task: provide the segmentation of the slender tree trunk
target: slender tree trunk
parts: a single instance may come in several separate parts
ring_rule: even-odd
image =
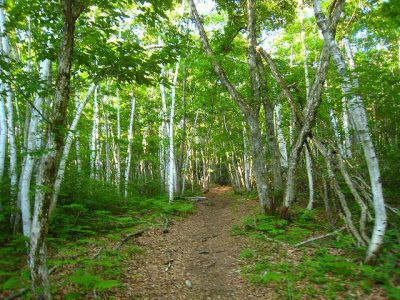
[[[0,82],[0,135],[0,183],[2,183],[4,174],[5,167],[6,153],[7,135],[8,131],[7,126],[7,122],[6,111],[3,96],[2,96],[4,92],[4,84],[1,79]],[[2,39],[0,37],[0,55],[2,58],[3,54]],[[2,208],[1,204],[1,200],[0,202],[0,212]],[[1,27],[0,29],[0,33],[2,33]],[[5,3],[1,2],[2,6]],[[0,67],[0,72],[2,72],[2,70]]]
[[[130,170],[131,166],[132,150],[133,130],[133,123],[135,111],[136,104],[136,100],[133,92],[132,91],[130,118],[128,130],[128,142],[127,153],[125,170],[124,179],[124,197],[127,198],[128,194],[128,187]]]
[[[326,212],[329,223],[332,229],[335,229],[335,225],[333,220],[329,202],[328,187],[327,183],[325,178],[323,176],[322,180],[323,190],[323,196],[325,207]]]
[[[98,91],[98,87],[97,84],[94,91],[93,106],[93,123],[91,136],[90,147],[90,178],[94,179],[97,175],[96,174],[96,158],[98,155],[98,127],[99,123],[98,112],[98,104],[97,97]]]
[[[306,92],[306,98],[308,98],[309,94],[310,83],[309,80],[308,59],[308,52],[307,50],[305,38],[306,38],[304,24],[304,4],[303,0],[298,0],[298,9],[300,25],[300,29],[301,45],[303,60],[304,76],[305,80]]]
[[[207,158],[205,157],[203,149],[201,149],[202,167],[202,173],[203,173],[201,181],[202,183],[202,191],[203,193],[207,193],[209,190],[209,171],[208,173],[209,166],[209,162]]]
[[[183,195],[185,191],[185,187],[188,164],[190,159],[190,154],[192,150],[193,139],[195,135],[196,128],[198,119],[199,111],[197,111],[196,114],[193,126],[193,133],[188,144],[187,150],[186,153],[186,157],[183,165],[182,180],[181,191],[181,195]]]
[[[167,117],[167,105],[166,103],[167,99],[166,92],[164,84],[160,81],[160,89],[162,104],[162,108],[161,143],[161,152],[162,156],[161,161],[161,166],[163,170],[162,176],[164,181],[164,187],[168,192],[169,174],[169,160],[167,154],[166,143],[169,129]],[[162,64],[161,69],[161,73],[160,75],[163,79],[165,76],[164,66]],[[159,38],[159,44],[161,41]]]
[[[121,186],[121,142],[120,144],[121,139],[121,135],[120,114],[120,100],[119,91],[118,87],[116,91],[117,111],[117,134],[116,155],[116,180],[118,193],[120,194]]]
[[[29,195],[30,191],[31,179],[36,159],[35,152],[40,149],[36,143],[36,136],[39,130],[38,129],[42,120],[41,119],[43,99],[40,93],[47,90],[48,86],[42,85],[41,90],[35,97],[34,106],[36,108],[32,108],[31,116],[29,124],[27,141],[26,154],[23,160],[22,168],[20,177],[18,199],[21,206],[22,223],[23,227],[23,235],[29,239],[31,230],[31,204]],[[47,82],[51,68],[51,61],[47,59],[40,62],[40,77],[43,82]]]
[[[308,59],[308,54],[306,46],[305,37],[306,37],[305,33],[304,24],[304,5],[303,0],[298,0],[299,19],[300,23],[301,37],[301,41],[303,60],[304,74],[306,90],[306,98],[308,101],[310,84],[309,82]],[[313,170],[312,159],[307,146],[305,150],[306,166],[307,176],[309,188],[309,201],[307,207],[308,210],[311,210],[313,208],[314,198],[314,189]]]
[[[272,163],[273,192],[273,206],[281,200],[282,196],[283,183],[282,178],[282,169],[280,161],[280,154],[279,145],[276,138],[275,134],[274,121],[274,110],[268,101],[264,97],[263,101],[263,105],[265,114],[266,122],[267,147],[268,148]]]
[[[348,113],[348,108],[347,101],[346,97],[342,97],[342,118],[343,128],[345,137],[345,141],[346,157],[351,159],[352,155],[352,144],[350,132],[350,125]]]
[[[286,169],[288,166],[288,159],[286,143],[283,133],[282,126],[281,106],[278,102],[275,107],[276,128],[280,155],[281,165]]]
[[[75,143],[76,157],[76,161],[78,175],[82,173],[82,166],[80,148],[80,131],[78,130],[76,130],[75,137]],[[75,108],[78,112],[79,106],[79,94],[77,90],[75,93]]]
[[[187,135],[186,116],[186,81],[186,59],[185,59],[183,64],[182,85],[182,100],[183,114],[182,118],[180,122],[180,127],[182,131],[182,138],[180,147],[179,152],[179,156],[177,160],[177,165],[176,178],[177,176],[176,185],[176,189],[177,193],[184,191],[182,188],[183,180],[183,172],[184,158]]]
[[[313,209],[314,201],[314,191],[313,172],[313,167],[312,158],[310,154],[310,152],[307,146],[305,147],[306,167],[307,175],[308,179],[309,189],[309,201],[307,207],[308,210],[312,210]]]
[[[73,140],[75,131],[81,116],[86,105],[89,99],[95,88],[95,84],[92,84],[89,89],[85,97],[79,104],[76,110],[74,118],[71,124],[66,138],[65,143],[62,154],[59,164],[55,183],[54,184],[54,191],[52,196],[52,200],[50,208],[50,215],[52,214],[56,206],[58,197],[64,177],[66,166],[67,160],[68,162],[68,157]]]
[[[248,140],[246,128],[246,127],[243,121],[242,123],[243,129],[243,145],[244,151],[243,155],[244,175],[244,180],[246,191],[249,192],[251,191],[250,174],[249,154],[248,153]]]
[[[8,138],[10,163],[9,165],[10,183],[11,199],[15,201],[17,194],[18,175],[17,170],[17,148],[15,138],[15,134],[13,106],[13,93],[10,82],[4,81],[3,84],[6,99],[7,115],[7,132]],[[4,10],[4,0],[0,0],[0,32],[2,48],[2,55],[5,63],[10,64],[10,50],[9,41],[6,29],[5,15]],[[2,71],[7,75],[9,72],[5,70]],[[20,208],[20,203],[18,205]]]
[[[366,261],[372,260],[378,252],[382,244],[387,224],[387,218],[382,188],[382,182],[380,173],[379,164],[375,151],[368,125],[368,120],[361,96],[355,94],[354,89],[358,87],[358,81],[353,71],[353,81],[348,75],[345,61],[336,42],[334,37],[329,29],[329,25],[322,10],[320,0],[313,0],[315,16],[318,26],[322,32],[326,44],[329,45],[329,50],[332,56],[336,68],[338,72],[343,79],[342,86],[343,93],[349,96],[349,110],[362,145],[369,172],[373,196],[375,215],[375,220],[373,232],[366,256]],[[354,63],[350,47],[348,47],[346,52],[350,62],[350,69],[354,70]]]
[[[328,90],[328,86],[326,82],[326,95],[329,106],[329,116],[331,125],[334,132],[334,134],[339,151],[342,157],[346,158],[347,154],[344,147],[343,146],[342,139],[339,131],[337,119],[335,116],[334,111],[332,107],[332,103]]]
[[[172,87],[171,88],[171,104],[170,108],[169,127],[169,173],[168,188],[169,202],[172,203],[174,196],[176,172],[175,158],[174,141],[174,118],[175,114],[176,88],[179,70],[180,64],[180,57],[178,57],[175,68]]]
[[[5,167],[6,150],[7,136],[7,122],[5,110],[4,102],[2,97],[0,97],[0,182],[1,184],[3,178]],[[3,85],[0,81],[0,94],[2,94],[3,90]]]
[[[106,162],[105,177],[107,183],[110,183],[111,179],[111,171],[110,150],[110,134],[109,117],[109,113],[107,108],[103,105],[104,114],[105,120],[104,129],[105,127],[105,142],[104,140],[105,146],[105,158]],[[108,104],[108,96],[104,96],[103,100],[103,104]]]

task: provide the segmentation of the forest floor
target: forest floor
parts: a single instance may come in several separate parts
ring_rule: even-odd
[[[136,240],[137,244],[146,248],[146,255],[139,259],[135,258],[130,261],[132,272],[129,282],[129,294],[143,299],[272,299],[279,298],[272,289],[261,286],[252,285],[240,275],[243,262],[239,258],[241,250],[249,245],[245,236],[232,236],[232,225],[239,222],[242,218],[250,213],[251,207],[248,202],[231,200],[232,195],[230,187],[213,187],[207,195],[207,199],[198,202],[195,214],[181,222],[177,222],[170,225],[168,233],[163,233],[162,228],[153,228]],[[251,203],[257,205],[256,200]]]
[[[400,272],[398,255],[394,248],[386,253],[381,263],[374,266],[362,264],[365,249],[354,248],[354,240],[344,232],[298,247],[298,243],[327,233],[332,230],[319,224],[314,220],[323,219],[317,210],[310,212],[298,211],[292,222],[258,213],[258,202],[254,194],[235,195],[230,187],[215,186],[205,195],[206,199],[191,204],[186,200],[178,200],[169,205],[165,198],[143,199],[134,200],[130,209],[123,208],[113,213],[99,210],[82,214],[82,206],[72,206],[76,210],[68,219],[68,224],[74,223],[63,236],[51,236],[49,263],[52,270],[51,280],[54,299],[260,299],[374,299],[400,299]],[[0,249],[0,299],[30,299],[30,285],[24,247],[16,248],[11,244]],[[165,232],[165,220],[169,221],[168,232]],[[1,270],[1,266],[9,266],[9,270]],[[67,228],[62,222],[59,228]]]

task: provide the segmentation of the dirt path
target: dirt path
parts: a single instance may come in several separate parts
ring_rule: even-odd
[[[186,220],[171,225],[169,233],[163,234],[160,228],[149,231],[136,241],[148,250],[142,261],[135,260],[131,262],[133,275],[129,277],[129,283],[130,296],[142,299],[272,299],[276,298],[272,291],[266,288],[251,286],[240,274],[241,262],[239,258],[240,251],[246,246],[246,241],[243,237],[231,236],[231,226],[249,211],[248,205],[230,200],[228,194],[230,188],[222,187],[216,187],[211,190],[205,201],[200,201],[197,205],[197,212]],[[173,261],[168,270],[168,261]]]

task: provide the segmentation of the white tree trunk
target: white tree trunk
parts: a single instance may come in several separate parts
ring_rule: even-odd
[[[97,84],[94,91],[93,108],[93,123],[91,136],[90,149],[90,178],[94,179],[96,176],[96,160],[98,148],[97,146],[98,140],[98,125],[99,121],[98,116],[98,106],[97,97],[98,87]]]
[[[286,145],[286,142],[283,134],[282,125],[281,106],[278,102],[275,106],[275,115],[276,121],[277,127],[276,125],[278,142],[279,147],[281,164],[285,169],[288,167],[288,157]]]
[[[299,19],[300,23],[301,37],[301,41],[303,60],[304,73],[306,90],[306,98],[308,101],[309,95],[309,91],[310,85],[309,80],[308,61],[307,63],[308,58],[308,54],[305,41],[304,18],[304,5],[303,0],[298,0]],[[305,147],[306,168],[309,188],[309,201],[307,207],[308,210],[311,210],[313,208],[314,198],[314,190],[313,173],[313,169],[312,160],[309,151],[307,147]]]
[[[174,197],[175,184],[176,180],[175,181],[176,175],[175,159],[174,142],[174,119],[175,111],[176,93],[175,95],[177,81],[178,77],[180,62],[180,58],[179,56],[176,63],[174,75],[173,82],[171,89],[171,104],[170,108],[169,127],[169,171],[168,188],[169,202],[172,202]]]
[[[136,101],[136,100],[134,95],[132,91],[130,118],[128,130],[128,142],[127,153],[125,170],[124,179],[124,197],[127,198],[128,194],[128,187],[129,177],[131,165],[132,150],[133,130],[133,123],[135,111]]]
[[[309,201],[307,207],[308,210],[312,210],[313,209],[314,199],[314,193],[313,174],[313,168],[312,159],[307,146],[305,146],[305,147],[306,167],[308,180],[309,188]]]
[[[105,121],[104,127],[105,127],[105,156],[106,161],[105,178],[107,183],[110,183],[111,177],[111,172],[110,151],[110,134],[109,117],[109,113],[107,108],[103,105],[103,106]],[[108,96],[104,96],[103,101],[104,104],[108,104]]]
[[[246,127],[244,122],[242,122],[243,132],[243,143],[244,151],[243,155],[244,175],[244,182],[247,193],[251,191],[250,174],[250,165],[249,161],[248,144],[248,139],[247,134]]]
[[[309,81],[308,60],[308,52],[306,46],[305,38],[306,38],[305,34],[304,23],[304,4],[303,0],[298,0],[298,13],[299,17],[301,34],[300,33],[301,40],[301,44],[303,60],[304,74],[306,90],[306,98],[308,98],[309,94],[309,89],[310,85]]]
[[[352,151],[351,149],[352,145],[350,133],[350,125],[348,113],[348,108],[347,101],[346,97],[343,97],[342,100],[342,116],[343,128],[345,137],[345,141],[346,157],[351,158],[352,156]]]
[[[315,16],[319,27],[324,37],[325,42],[329,45],[329,49],[333,59],[336,69],[343,79],[341,86],[344,94],[348,96],[349,106],[349,111],[352,117],[354,124],[362,145],[369,172],[375,212],[375,221],[371,241],[368,248],[366,256],[366,262],[374,258],[382,244],[387,225],[387,218],[384,199],[383,196],[382,183],[378,161],[368,125],[368,120],[363,102],[361,96],[355,94],[354,89],[358,88],[358,81],[353,71],[353,81],[348,75],[346,68],[346,64],[341,52],[329,28],[329,25],[322,10],[320,0],[313,0]],[[346,51],[349,61],[350,69],[354,70],[354,62],[350,47],[347,47]]]
[[[325,85],[326,89],[326,95],[329,106],[329,114],[330,122],[334,132],[335,140],[336,138],[336,143],[338,146],[339,151],[342,157],[346,158],[347,154],[343,145],[343,144],[340,132],[338,126],[338,122],[333,109],[332,103],[329,92],[328,91],[328,85],[326,81]]]
[[[54,186],[51,205],[50,208],[50,216],[55,209],[57,202],[58,196],[64,176],[70,150],[73,140],[75,131],[81,116],[86,105],[91,95],[95,89],[95,84],[91,84],[87,93],[85,97],[79,104],[76,110],[74,118],[71,124],[66,138],[64,147],[62,155],[60,159],[56,180]]]
[[[4,103],[2,97],[0,97],[0,181],[1,183],[3,178],[5,167],[6,148],[7,138],[7,123],[5,109]],[[4,92],[3,91],[2,84],[0,81],[0,93]]]
[[[121,149],[120,145],[121,135],[120,114],[120,103],[119,90],[118,87],[116,91],[117,109],[117,137],[116,156],[116,178],[118,193],[120,193],[121,177]]]
[[[21,207],[22,222],[23,228],[23,235],[29,239],[31,230],[31,204],[29,195],[30,191],[31,179],[36,159],[35,151],[39,150],[39,144],[38,146],[36,136],[39,134],[38,129],[40,125],[42,116],[41,115],[43,102],[44,98],[39,93],[46,90],[46,86],[42,84],[41,89],[35,98],[34,106],[31,110],[31,116],[29,124],[26,149],[26,154],[23,161],[19,184],[18,202],[20,203]],[[44,83],[48,79],[51,66],[51,61],[47,59],[40,62],[40,78]]]
[[[10,183],[11,197],[15,198],[17,191],[17,183],[18,179],[17,168],[17,151],[15,137],[15,132],[13,114],[13,104],[12,102],[13,94],[10,83],[4,81],[3,84],[6,96],[7,116],[7,128],[9,148],[10,164],[9,168],[10,178]],[[10,62],[10,52],[9,41],[6,29],[4,9],[4,0],[0,0],[0,34],[1,38],[2,50],[4,60],[8,65]],[[7,75],[9,71],[3,70],[3,72]]]
[[[164,181],[164,188],[168,191],[169,173],[169,160],[167,156],[167,153],[165,145],[166,144],[169,128],[167,118],[167,109],[166,98],[167,100],[166,90],[164,84],[160,81],[160,89],[162,104],[162,108],[161,143],[161,153],[162,155],[161,160],[162,174],[162,178]],[[161,67],[161,75],[160,73],[161,78],[165,78],[165,72],[163,64]],[[159,38],[159,43],[161,43],[160,40]]]
[[[76,158],[76,162],[77,170],[78,174],[81,174],[82,170],[82,166],[80,150],[80,131],[78,130],[76,130],[75,137],[75,142]],[[75,108],[77,112],[79,108],[79,93],[77,89],[75,92]]]
[[[195,133],[196,128],[198,119],[199,111],[197,110],[193,126],[193,133],[188,144],[188,146],[186,152],[186,157],[183,165],[182,180],[181,191],[181,195],[183,195],[185,191],[185,187],[186,181],[187,171],[190,155],[190,154],[192,150],[192,146],[193,140]]]

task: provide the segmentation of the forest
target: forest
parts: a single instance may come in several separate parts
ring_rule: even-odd
[[[0,299],[400,299],[400,66],[400,0],[391,0],[0,0]]]

